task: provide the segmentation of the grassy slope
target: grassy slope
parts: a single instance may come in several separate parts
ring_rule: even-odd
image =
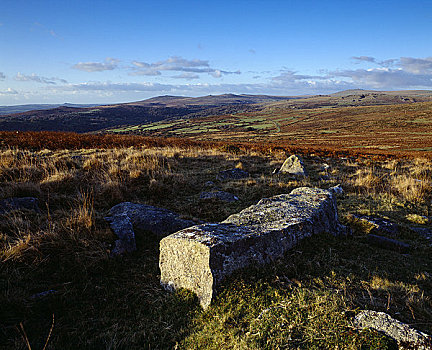
[[[406,227],[428,215],[432,174],[432,164],[427,160],[375,161],[369,158],[344,160],[305,155],[311,176],[304,179],[270,175],[274,167],[281,164],[287,154],[281,151],[265,154],[230,147],[210,149],[187,147],[94,149],[47,151],[5,150],[0,153],[0,197],[34,195],[41,201],[42,216],[17,211],[1,218],[0,282],[0,348],[25,348],[20,322],[33,348],[42,348],[47,338],[54,313],[55,321],[48,345],[52,348],[187,348],[353,348],[391,349],[392,343],[375,332],[356,332],[350,325],[352,315],[359,309],[368,308],[383,311],[432,334],[432,264],[430,243],[404,228],[399,238],[413,245],[413,251],[407,255],[371,247],[365,242],[368,228],[355,221],[350,213],[367,214],[388,218]],[[346,188],[346,195],[338,199],[340,215],[355,230],[352,238],[337,238],[324,235],[308,239],[273,264],[239,271],[227,281],[211,307],[205,313],[201,310],[195,297],[185,290],[167,294],[158,284],[158,239],[151,236],[138,236],[138,251],[125,257],[109,258],[108,254],[114,238],[103,218],[110,206],[125,200],[138,201],[175,210],[188,218],[218,221],[264,197],[287,192],[301,185],[328,187],[339,182]],[[200,202],[197,197],[207,181],[214,180],[218,171],[238,165],[251,173],[251,178],[217,184],[242,200],[229,205],[215,201]],[[318,168],[325,160],[330,166],[330,181],[318,180],[324,173]],[[31,295],[51,289],[56,290],[55,294],[39,299],[32,299]]]
[[[135,133],[153,136],[171,136],[188,137],[197,140],[229,140],[239,142],[249,141],[260,142],[270,142],[283,145],[295,145],[300,143],[305,146],[367,151],[414,152],[412,151],[429,152],[432,148],[432,102],[402,104],[387,106],[378,106],[296,109],[284,102],[270,105],[260,111],[249,113],[243,113],[167,122],[161,122],[124,128],[112,128],[110,132],[121,133]]]

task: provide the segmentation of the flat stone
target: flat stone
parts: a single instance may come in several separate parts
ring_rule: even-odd
[[[367,223],[373,225],[373,227],[370,233],[378,235],[397,236],[399,233],[399,225],[397,224],[381,218],[375,218],[367,216],[358,216],[354,215],[354,217]]]
[[[38,204],[38,199],[33,197],[11,197],[13,198],[8,198],[0,201],[0,214],[2,214],[15,210],[31,210],[39,213],[40,211]]]
[[[243,170],[237,168],[233,168],[233,169],[226,170],[219,172],[219,173],[216,178],[221,181],[236,179],[241,179],[249,177],[249,173]]]
[[[303,161],[301,157],[297,155],[292,155],[286,159],[279,170],[279,173],[283,173],[301,176],[305,176],[306,174]]]
[[[172,233],[195,224],[193,221],[181,219],[179,215],[166,209],[147,205],[128,202],[123,202],[111,208],[109,214],[105,219],[109,223],[112,230],[119,238],[115,243],[115,247],[111,253],[115,255],[133,251],[136,250],[135,233],[147,233],[149,232],[161,237],[166,236]]]
[[[396,340],[400,349],[432,350],[432,340],[431,336],[415,329],[406,324],[399,321],[393,318],[389,315],[383,312],[379,312],[370,310],[364,310],[357,314],[353,322],[356,329],[373,329],[386,335]]]
[[[368,242],[373,245],[384,249],[393,250],[402,253],[408,253],[410,249],[410,245],[401,241],[389,238],[382,236],[372,234],[368,234],[367,237]]]
[[[214,199],[226,202],[232,202],[237,201],[240,199],[239,198],[231,193],[226,192],[222,191],[213,191],[211,192],[201,192],[200,194],[200,198],[201,200],[205,200]]]
[[[159,263],[161,274],[161,283],[168,289],[186,288],[195,292],[204,308],[209,306],[213,297],[224,278],[238,269],[252,265],[268,263],[282,256],[302,239],[311,235],[326,232],[334,234],[348,234],[347,228],[339,223],[335,198],[329,191],[315,188],[302,187],[294,190],[289,194],[284,194],[260,200],[257,204],[249,207],[236,214],[230,216],[219,224],[206,224],[193,226],[182,230],[162,239],[160,243],[160,256]]]

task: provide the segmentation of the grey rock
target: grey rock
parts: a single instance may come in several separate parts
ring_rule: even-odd
[[[408,253],[410,249],[410,245],[401,241],[389,238],[382,236],[372,234],[368,234],[367,237],[368,243],[369,243],[375,246],[385,249],[397,251],[403,253]]]
[[[179,215],[166,209],[156,207],[148,205],[127,202],[123,202],[111,208],[109,214],[105,219],[109,223],[112,230],[119,238],[116,242],[112,254],[120,254],[136,250],[135,233],[143,233],[150,232],[161,237],[166,236],[172,233],[195,224],[193,221],[181,219]]]
[[[38,204],[38,199],[33,197],[23,197],[21,198],[15,197],[11,198],[8,198],[0,201],[0,214],[4,214],[11,211],[16,210],[31,210],[39,213],[40,211]]]
[[[214,191],[210,192],[201,192],[200,195],[200,199],[203,200],[214,199],[226,202],[232,202],[237,201],[240,199],[239,198],[231,193],[226,192],[222,191]]]
[[[111,253],[113,255],[119,255],[132,252],[136,250],[135,232],[134,231],[131,219],[126,213],[120,213],[112,217],[106,217],[105,220],[108,221],[113,232],[117,235],[118,239],[115,241],[115,245]]]
[[[398,344],[399,348],[403,349],[432,350],[432,338],[428,335],[413,328],[408,325],[393,318],[389,315],[383,312],[379,312],[370,310],[364,310],[357,314],[353,322],[356,329],[373,329],[386,335],[394,339]]]
[[[233,169],[226,170],[219,172],[219,173],[216,178],[221,181],[241,179],[249,177],[249,173],[243,170],[237,168],[233,168]]]
[[[206,224],[193,226],[175,233],[162,239],[160,243],[160,256],[159,263],[161,274],[161,283],[168,289],[186,288],[195,292],[204,308],[208,307],[219,285],[225,278],[236,270],[254,264],[264,264],[284,255],[288,249],[292,248],[302,239],[318,233],[327,232],[334,234],[348,234],[347,228],[339,223],[335,198],[329,191],[320,189],[303,187],[294,190],[289,194],[284,194],[260,200],[257,204],[249,207],[236,214],[230,216],[219,224]]]
[[[301,176],[305,176],[306,174],[303,161],[301,157],[297,155],[292,155],[286,159],[279,170],[280,173],[284,173],[296,175]]]
[[[373,225],[373,229],[369,232],[373,234],[380,235],[397,236],[399,233],[400,226],[397,224],[381,218],[375,218],[367,216],[362,216],[352,215],[355,217],[360,220],[367,222],[369,224]]]
[[[212,188],[216,186],[214,182],[212,181],[208,181],[203,185],[208,188]]]
[[[344,191],[341,185],[339,184],[337,185],[332,187],[328,189],[328,190],[334,194],[338,195],[342,195],[344,192]]]

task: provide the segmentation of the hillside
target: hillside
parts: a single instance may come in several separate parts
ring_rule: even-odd
[[[278,349],[396,349],[394,340],[374,330],[356,330],[352,324],[353,317],[363,309],[381,311],[423,332],[432,333],[432,242],[430,205],[432,164],[430,160],[389,158],[358,154],[342,158],[331,153],[302,152],[308,176],[272,174],[290,154],[289,150],[262,145],[193,142],[183,139],[154,139],[125,135],[89,135],[54,133],[20,133],[1,133],[0,171],[0,349],[49,348],[54,349],[109,348],[118,349],[167,348],[190,349]],[[111,256],[116,239],[105,218],[112,206],[127,201],[169,209],[194,222],[217,222],[265,198],[285,193],[302,186],[326,189],[340,183],[344,191],[336,197],[340,221],[352,229],[352,236],[316,235],[305,239],[284,256],[265,265],[246,267],[226,279],[207,310],[202,309],[195,295],[185,289],[170,293],[160,285],[159,255],[159,237],[147,231],[136,232],[137,251],[119,256]],[[5,212],[4,198],[33,197],[36,205]],[[409,245],[408,253],[387,245],[376,246],[371,239],[375,233]],[[202,198],[202,192],[217,190],[233,194],[239,199],[229,202]],[[248,176],[241,179],[219,179],[220,171],[234,168],[246,171]],[[379,229],[365,217],[388,223]]]
[[[293,108],[292,101],[267,104],[258,111],[200,118],[165,121],[150,124],[111,128],[105,131],[115,133],[131,133],[150,136],[179,137],[186,137],[196,140],[213,140],[239,142],[249,141],[254,142],[271,142],[276,145],[300,145],[318,148],[327,148],[369,151],[410,152],[420,151],[427,152],[432,151],[432,102],[403,103],[390,105],[343,107],[337,106],[301,109]],[[314,102],[319,98],[314,97]]]
[[[354,107],[399,104],[408,104],[420,102],[432,101],[432,93],[428,91],[409,91],[389,92],[351,90],[330,95],[306,96],[293,96],[289,97],[258,95],[237,95],[231,94],[197,97],[162,96],[135,102],[120,104],[86,107],[64,105],[49,109],[28,111],[0,116],[0,130],[39,131],[57,131],[90,132],[101,131],[108,128],[113,129],[126,128],[140,124],[146,124],[161,121],[182,119],[191,119],[203,117],[220,116],[275,109],[283,111],[294,110],[306,111],[312,109],[323,108]]]

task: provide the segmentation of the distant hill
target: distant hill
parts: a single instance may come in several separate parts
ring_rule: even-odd
[[[95,104],[72,104],[66,103],[64,104],[27,104],[23,105],[5,106],[0,106],[0,116],[3,115],[8,115],[12,114],[21,113],[34,110],[46,110],[56,108],[61,106],[70,107],[82,108],[95,106]]]
[[[432,92],[423,90],[403,91],[348,90],[333,94],[309,96],[279,96],[236,94],[213,95],[198,97],[170,96],[160,96],[141,101],[127,103],[107,105],[29,105],[0,107],[0,130],[41,131],[58,131],[95,132],[118,127],[124,128],[135,125],[142,125],[160,121],[215,116],[231,115],[239,113],[262,111],[270,109],[306,109],[399,104],[432,101]]]

